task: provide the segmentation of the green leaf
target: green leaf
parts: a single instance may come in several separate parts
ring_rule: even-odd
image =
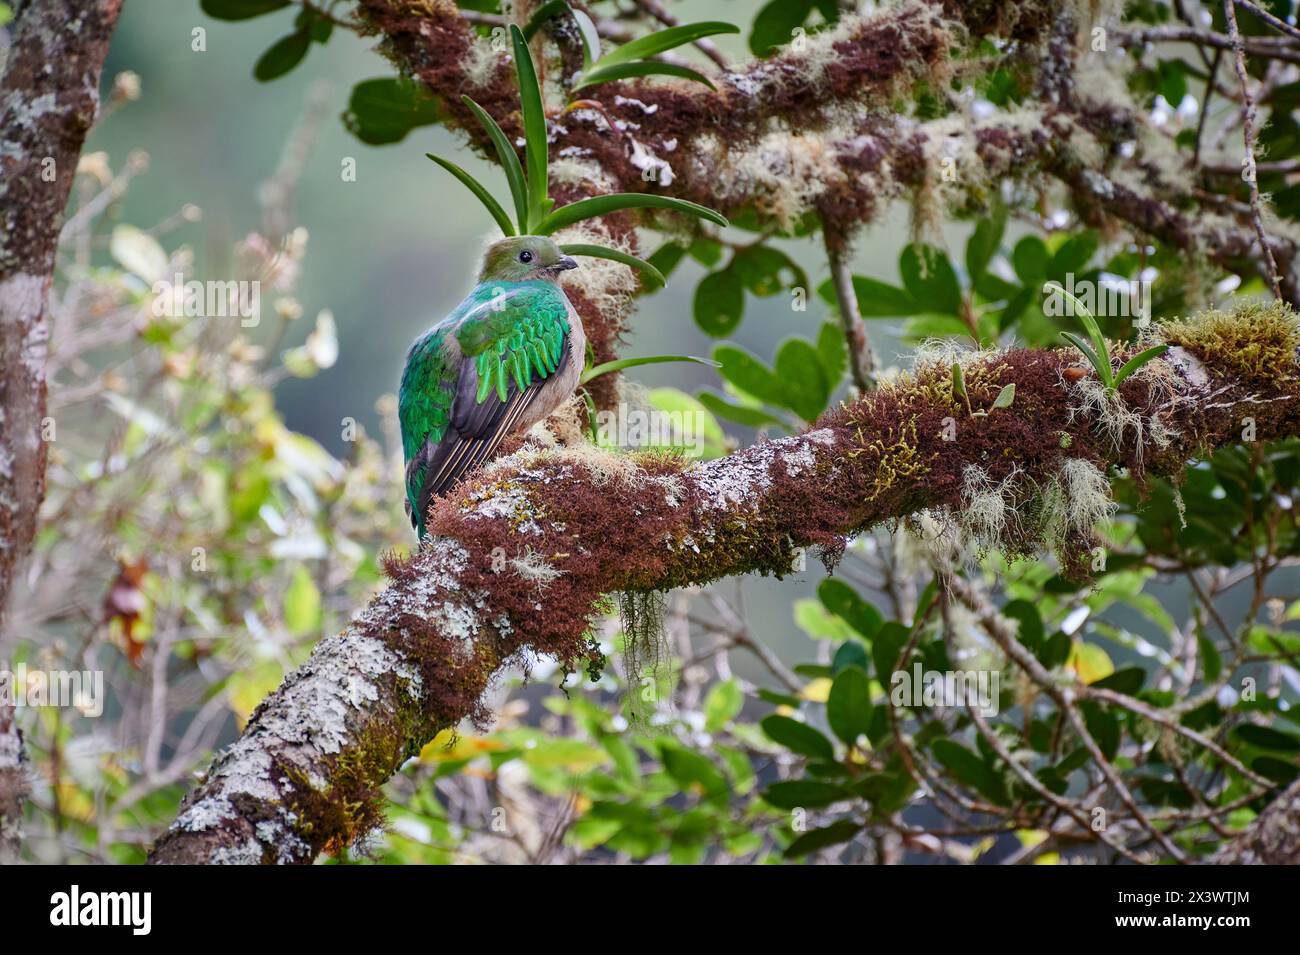
[[[865,639],[869,641],[875,636],[883,623],[883,617],[875,607],[861,597],[857,590],[847,583],[837,578],[826,578],[818,587],[818,597],[826,608],[846,622]]]
[[[742,692],[735,680],[729,679],[714,684],[707,693],[703,702],[702,709],[705,720],[705,730],[714,734],[724,728],[726,724],[734,719],[740,714],[744,700]]]
[[[1114,385],[1117,386],[1147,363],[1159,357],[1169,350],[1169,346],[1162,344],[1145,349],[1134,356],[1124,363],[1116,374],[1114,380]]]
[[[833,679],[847,668],[856,666],[865,672],[869,670],[870,664],[865,645],[860,640],[852,639],[843,642],[836,651],[831,661],[831,675]]]
[[[559,246],[565,254],[600,258],[618,262],[640,271],[654,284],[662,287],[666,282],[664,275],[653,265],[647,261],[619,250],[599,245],[578,243],[570,243]]]
[[[761,793],[764,801],[777,808],[785,810],[822,808],[851,798],[851,793],[837,784],[813,780],[793,780],[774,783]]]
[[[812,10],[812,0],[773,0],[759,10],[752,25],[749,41],[750,50],[755,56],[766,57],[776,48],[791,42],[795,28],[803,26]]]
[[[1280,752],[1290,752],[1300,750],[1300,738],[1271,728],[1254,724],[1247,723],[1237,726],[1233,731],[1233,735],[1245,743],[1263,749]]]
[[[1018,278],[1026,285],[1036,287],[1046,278],[1050,255],[1044,242],[1035,236],[1025,236],[1015,246],[1012,253],[1012,266]]]
[[[216,19],[228,21],[236,21],[257,17],[289,6],[289,0],[201,0],[200,5],[203,12]]]
[[[827,720],[834,734],[847,744],[854,744],[859,736],[867,734],[870,725],[873,709],[870,690],[870,681],[865,671],[855,666],[843,670],[834,679],[826,705]]]
[[[999,208],[994,216],[979,221],[967,243],[965,253],[967,270],[972,284],[977,285],[986,272],[989,263],[997,253],[1004,232],[1006,219],[1005,209]]]
[[[783,402],[784,392],[781,382],[761,361],[746,351],[736,346],[723,344],[716,347],[712,355],[720,364],[719,375],[743,392],[769,404],[780,406]]]
[[[1078,335],[1068,332],[1061,332],[1062,336],[1078,349],[1094,368],[1105,385],[1109,386],[1112,380],[1113,371],[1108,361],[1103,361]]]
[[[954,362],[951,367],[952,389],[953,396],[968,402],[969,396],[964,381],[964,375],[960,362]]]
[[[775,361],[775,373],[783,388],[784,398],[782,403],[808,421],[813,421],[824,411],[830,396],[830,387],[817,351],[806,339],[792,338],[784,342],[778,350]]]
[[[825,322],[818,333],[817,350],[833,392],[841,380],[848,366],[849,354],[843,330],[839,325],[833,322]]]
[[[287,630],[295,636],[304,636],[319,630],[322,623],[321,595],[306,568],[298,564],[294,569],[291,580],[284,597],[284,622]]]
[[[618,64],[602,67],[597,66],[587,71],[583,72],[572,88],[573,91],[605,83],[643,76],[664,75],[687,79],[706,85],[711,89],[716,89],[711,80],[696,70],[682,65],[651,61]]]
[[[308,13],[307,28],[310,34],[312,42],[324,45],[328,42],[333,33],[334,22],[326,17],[304,9],[304,13]]]
[[[770,739],[796,753],[818,759],[830,760],[834,759],[834,748],[831,742],[815,728],[785,716],[774,714],[763,719],[760,724],[763,731]]]
[[[701,218],[721,227],[729,225],[724,217],[710,209],[689,201],[666,196],[638,193],[619,193],[585,198],[561,207],[543,218],[534,230],[536,234],[547,235],[580,221],[626,209],[661,208]],[[533,188],[530,174],[530,195]]]
[[[1273,780],[1282,785],[1287,785],[1300,776],[1300,767],[1294,763],[1269,756],[1261,756],[1252,761],[1250,765],[1252,770],[1261,775]]]
[[[1109,351],[1107,343],[1092,313],[1078,297],[1057,282],[1051,281],[1044,284],[1043,289],[1045,293],[1063,295],[1073,306],[1075,315],[1084,326],[1088,334],[1097,357],[1105,359],[1107,363],[1107,372],[1103,379],[1110,386],[1112,379],[1109,363]]]
[[[661,245],[647,260],[665,279],[673,272],[686,255],[687,250],[681,243],[670,240]]]
[[[693,298],[693,314],[695,322],[704,332],[714,337],[724,337],[732,333],[738,326],[743,316],[744,304],[744,291],[738,275],[729,268],[707,274],[698,285]]]
[[[428,158],[450,172],[475,195],[494,218],[504,235],[509,236],[515,235],[514,227],[507,213],[485,188],[467,172],[454,163],[431,154],[425,154]]]
[[[472,112],[488,134],[492,141],[500,163],[505,173],[514,204],[519,230],[524,230],[527,226],[528,212],[528,190],[521,164],[515,151],[499,124],[469,96],[461,96],[462,101]]]
[[[937,761],[950,771],[955,778],[973,788],[994,804],[1003,805],[1009,800],[1002,779],[974,753],[960,744],[946,738],[939,738],[932,745],[932,751]]]
[[[1047,270],[1048,277],[1064,282],[1070,273],[1075,273],[1084,269],[1098,247],[1098,237],[1093,231],[1085,231],[1070,237],[1058,248],[1052,258]]]
[[[531,41],[544,22],[552,17],[564,12],[573,12],[566,0],[549,0],[534,12],[523,29],[523,36],[526,41]]]
[[[253,74],[259,82],[268,82],[286,74],[299,64],[304,58],[310,46],[311,35],[309,30],[299,30],[280,39],[261,55],[254,67]]]
[[[907,645],[910,635],[908,629],[897,621],[889,621],[883,624],[872,641],[871,649],[873,665],[875,669],[877,681],[887,689],[890,685],[893,672],[903,648]]]
[[[904,285],[911,299],[924,305],[926,311],[950,315],[960,315],[962,304],[962,291],[955,272],[947,256],[942,250],[927,244],[911,243],[904,248],[900,256],[899,266]]]
[[[647,396],[650,407],[666,415],[662,420],[667,424],[662,434],[647,443],[647,447],[679,450],[684,456],[711,459],[723,456],[729,449],[727,437],[715,417],[704,404],[684,391],[669,386],[649,389]]]
[[[1044,637],[1044,627],[1037,607],[1027,600],[1019,599],[1008,603],[999,611],[1003,615],[1019,623],[1018,640],[1033,652],[1042,644]]]
[[[1198,631],[1198,646],[1206,681],[1215,681],[1222,671],[1222,657],[1215,643],[1202,631]]]
[[[596,68],[643,59],[713,35],[739,33],[739,27],[729,23],[718,21],[707,21],[691,24],[679,25],[644,36],[618,47],[599,59],[596,64]]]
[[[807,287],[807,279],[801,268],[784,252],[779,249],[764,245],[754,245],[737,251],[730,265],[738,273],[745,288],[757,297],[769,297],[780,292],[789,285]],[[786,281],[786,272],[790,277],[790,282]]]
[[[681,355],[661,355],[657,356],[646,356],[621,359],[603,363],[585,370],[581,375],[580,383],[585,384],[595,378],[608,373],[642,365],[681,362],[686,362],[718,367],[719,363],[715,360],[693,356]]]
[[[516,71],[520,92],[520,103],[525,135],[525,153],[529,210],[526,232],[532,232],[548,213],[550,206],[548,195],[548,151],[546,121],[541,91],[528,46],[518,26],[511,24],[510,29],[514,51]],[[540,231],[535,234],[548,234]]]
[[[1140,691],[1146,677],[1146,672],[1142,667],[1132,666],[1116,670],[1108,676],[1092,683],[1092,687],[1101,688],[1128,695],[1133,695]]]
[[[704,799],[715,802],[725,802],[730,794],[727,781],[719,769],[706,757],[675,742],[660,742],[660,755],[666,772],[684,789],[698,786]]]
[[[810,853],[849,841],[861,830],[862,826],[856,822],[840,821],[824,827],[807,831],[801,835],[785,849],[784,854],[787,858],[799,858]]]
[[[1015,391],[1016,387],[1015,383],[1010,383],[1002,388],[999,393],[992,406],[992,409],[1002,409],[1011,407],[1015,397]]]
[[[928,311],[926,307],[912,298],[907,291],[876,279],[864,276],[853,276],[853,284],[861,315],[865,318],[908,317]],[[833,289],[833,283],[827,282],[832,289],[830,303],[836,304]]]
[[[805,598],[798,598],[792,605],[793,615],[796,625],[811,638],[831,640],[839,642],[853,638],[852,628],[844,621],[827,610],[820,602]],[[810,669],[805,675],[814,675]]]
[[[696,396],[702,405],[716,416],[748,427],[759,428],[771,425],[786,427],[786,422],[764,410],[731,403],[709,392],[701,392]]]
[[[344,121],[350,132],[363,142],[373,146],[398,142],[416,128],[437,123],[440,115],[437,99],[415,83],[401,78],[378,78],[364,81],[353,87]]]

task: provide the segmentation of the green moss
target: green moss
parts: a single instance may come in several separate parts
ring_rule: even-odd
[[[1209,365],[1229,368],[1244,380],[1272,383],[1295,372],[1296,350],[1300,345],[1300,321],[1289,305],[1279,302],[1242,304],[1230,311],[1207,310],[1189,318],[1175,320],[1162,324],[1161,329],[1165,342],[1186,348]]]

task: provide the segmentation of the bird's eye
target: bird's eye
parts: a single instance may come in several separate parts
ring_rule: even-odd
[[[533,252],[526,250],[520,252],[518,258],[520,262],[525,263],[531,262],[533,258]]]

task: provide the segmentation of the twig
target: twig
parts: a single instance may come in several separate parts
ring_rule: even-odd
[[[850,357],[850,370],[855,385],[860,392],[865,392],[874,387],[874,355],[853,285],[852,277],[844,255],[842,244],[831,232],[829,228],[824,228],[824,234],[826,251],[838,303],[838,309]]]
[[[1251,201],[1251,218],[1267,264],[1274,298],[1282,299],[1281,284],[1277,266],[1261,217],[1261,200],[1258,188],[1254,153],[1256,137],[1256,106],[1249,89],[1249,78],[1246,67],[1244,45],[1236,19],[1234,0],[1224,0],[1224,10],[1234,53],[1234,62],[1244,101],[1243,136],[1249,171],[1248,181]]]

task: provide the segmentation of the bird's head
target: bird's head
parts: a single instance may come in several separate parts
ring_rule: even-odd
[[[503,239],[491,244],[485,252],[479,281],[510,281],[543,280],[556,281],[562,272],[577,267],[577,263],[572,257],[566,256],[553,240],[544,236],[518,236]]]

